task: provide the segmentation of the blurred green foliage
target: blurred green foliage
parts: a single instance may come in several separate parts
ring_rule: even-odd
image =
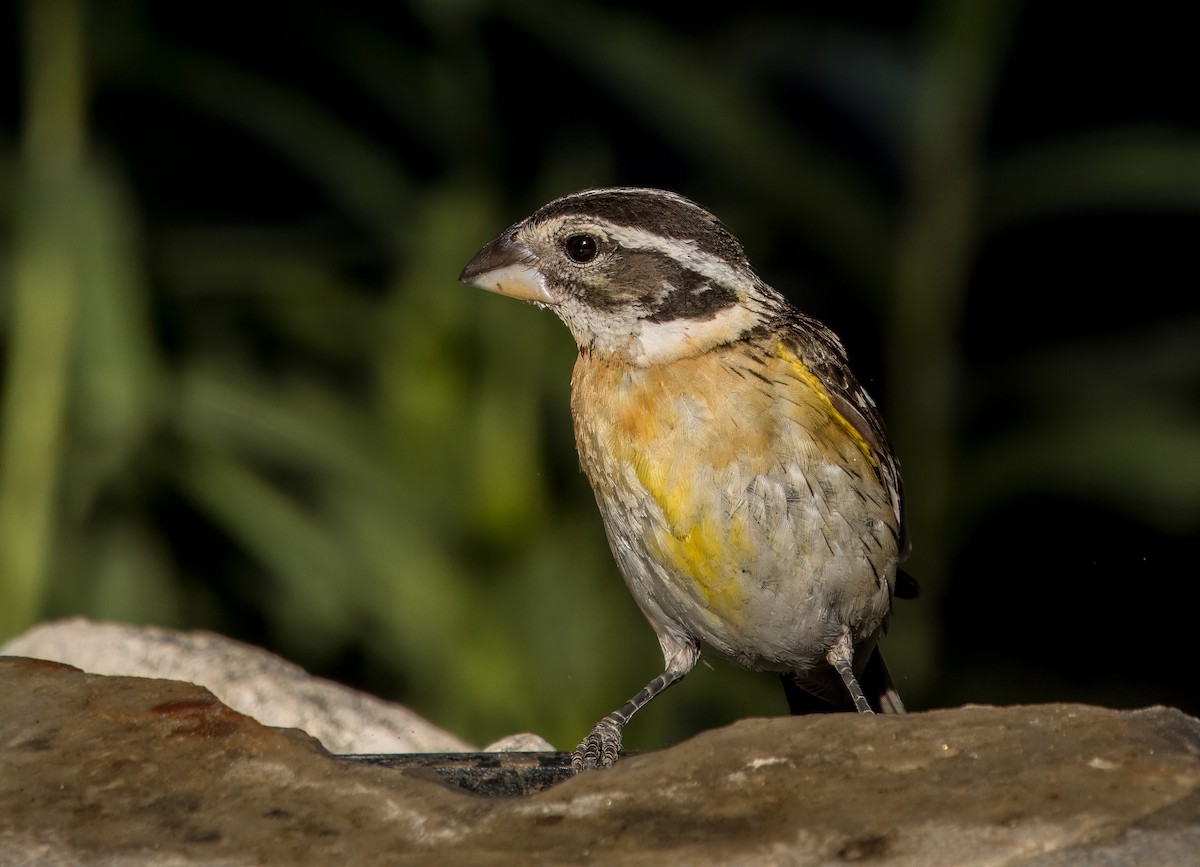
[[[1019,16],[1013,2],[927,3],[910,23],[887,30],[817,17],[750,14],[708,31],[673,27],[670,19],[585,2],[543,3],[412,3],[382,26],[363,5],[269,4],[260,15],[279,24],[277,46],[186,36],[188,26],[222,13],[196,3],[172,6],[181,23],[151,3],[26,0],[12,20],[21,92],[16,141],[0,140],[4,379],[0,429],[0,640],[45,617],[69,614],[226,631],[409,704],[435,721],[480,742],[514,730],[537,729],[565,748],[659,669],[658,646],[623,589],[574,455],[566,399],[574,346],[552,315],[454,284],[457,273],[477,247],[546,199],[590,185],[641,181],[682,187],[721,215],[750,249],[801,249],[856,308],[877,310],[886,414],[903,459],[924,599],[899,611],[886,651],[915,705],[939,699],[939,605],[969,535],[998,505],[1037,492],[1095,501],[1168,535],[1200,529],[1200,316],[1153,323],[1114,342],[1088,338],[1020,351],[995,371],[972,369],[961,330],[981,249],[1002,234],[1090,206],[1200,213],[1200,135],[1164,125],[1085,130],[992,153],[984,138]],[[717,662],[647,710],[630,732],[631,746],[651,746],[741,714],[782,712],[773,678],[744,676]],[[879,184],[862,157],[810,136],[768,96],[779,76],[857,117],[894,176]],[[630,179],[597,106],[627,121],[668,170]],[[579,99],[552,99],[529,71],[551,57]],[[969,437],[967,404],[1010,407],[1006,422]]]

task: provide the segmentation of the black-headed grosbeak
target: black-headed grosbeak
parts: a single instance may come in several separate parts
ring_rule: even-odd
[[[580,461],[595,493],[613,554],[630,590],[658,637],[665,659],[665,671],[596,725],[573,754],[574,769],[612,765],[621,751],[621,729],[638,709],[689,672],[706,646],[747,669],[780,671],[793,712],[827,709],[904,712],[875,645],[889,618],[899,562],[907,553],[899,468],[877,408],[850,371],[841,342],[826,326],[798,311],[754,273],[739,243],[712,214],[680,195],[652,189],[614,188],[585,191],[552,201],[481,249],[461,273],[462,282],[551,308],[569,328],[580,350],[572,378],[571,406]]]

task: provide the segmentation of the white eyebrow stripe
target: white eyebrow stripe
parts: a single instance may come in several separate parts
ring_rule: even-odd
[[[743,274],[721,259],[701,251],[695,241],[669,238],[652,231],[613,223],[600,218],[590,221],[621,246],[627,249],[656,252],[682,263],[689,269],[719,284],[735,290],[743,297],[749,292],[750,284]]]

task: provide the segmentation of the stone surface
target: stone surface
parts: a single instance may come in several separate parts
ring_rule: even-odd
[[[0,647],[0,655],[21,656],[61,662],[92,673],[170,679],[203,685],[229,707],[271,726],[299,728],[318,739],[327,750],[338,753],[452,752],[474,749],[470,744],[430,723],[404,707],[311,675],[296,665],[260,649],[212,633],[175,631],[161,628],[97,622],[77,618],[38,625]]]
[[[504,737],[484,747],[483,752],[549,752],[554,750],[554,746],[541,736],[531,733],[519,733]]]
[[[89,675],[61,665],[0,658],[0,865],[33,864],[455,864],[730,864],[1017,865],[1186,864],[1200,851],[1200,722],[1168,708],[1121,712],[1083,706],[971,707],[893,717],[825,716],[746,720],[659,752],[627,758],[610,771],[586,773],[531,796],[491,799],[461,791],[422,771],[399,771],[336,758],[299,732],[267,728],[225,706],[202,688],[177,682]]]

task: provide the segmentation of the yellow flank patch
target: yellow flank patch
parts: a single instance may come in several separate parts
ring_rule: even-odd
[[[809,386],[816,397],[822,410],[846,433],[867,459],[872,466],[878,466],[876,457],[871,447],[859,431],[833,404],[828,392],[817,376],[810,371],[800,358],[789,350],[781,341],[776,347],[776,355],[788,364],[795,376]]]
[[[727,429],[728,436],[716,437],[707,425],[734,418],[726,387],[736,390],[737,382],[713,381],[711,392],[702,395],[695,392],[696,377],[713,377],[713,372],[704,373],[700,361],[634,371],[590,367],[590,392],[599,402],[608,404],[600,414],[611,419],[611,426],[600,436],[607,441],[618,466],[632,467],[638,486],[656,503],[662,519],[645,526],[646,542],[652,557],[677,577],[679,587],[705,607],[713,616],[733,625],[741,622],[746,599],[742,566],[756,557],[744,514],[730,515],[722,507],[712,472],[720,473],[728,464],[745,458],[744,449],[754,447],[764,449],[769,443],[749,442],[737,427]],[[726,368],[717,366],[717,373],[729,375]]]
[[[669,481],[663,465],[653,465],[643,458],[634,463],[638,481],[659,506],[666,521],[666,527],[656,528],[650,541],[664,564],[680,575],[691,579],[693,588],[698,591],[706,606],[723,619],[736,621],[743,605],[740,562],[745,553],[746,537],[740,518],[732,519],[726,528],[718,526],[707,516],[703,502],[706,493],[689,489],[695,478],[677,478]],[[694,501],[698,493],[701,503]]]

